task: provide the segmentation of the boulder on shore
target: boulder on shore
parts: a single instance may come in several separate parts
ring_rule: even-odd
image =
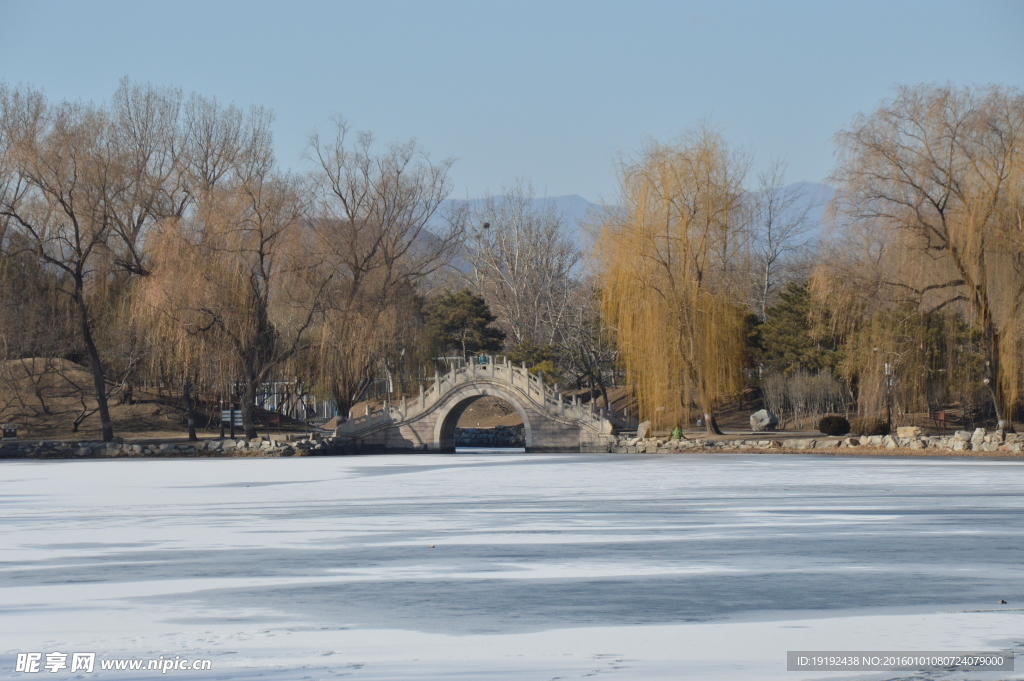
[[[766,409],[762,409],[754,413],[750,417],[750,423],[752,432],[762,432],[775,430],[779,422],[778,417]]]

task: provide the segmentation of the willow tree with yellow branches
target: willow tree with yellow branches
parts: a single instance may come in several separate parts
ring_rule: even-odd
[[[857,116],[850,128],[838,134],[839,164],[834,176],[841,189],[833,211],[860,247],[833,255],[819,266],[814,289],[848,334],[850,371],[868,374],[891,359],[877,356],[879,351],[901,359],[902,351],[885,348],[887,336],[869,330],[901,309],[927,319],[939,314],[962,318],[979,339],[982,357],[981,381],[991,396],[999,428],[1010,429],[1012,411],[1020,400],[1024,362],[1024,96],[1020,89],[919,86],[902,88],[872,114]],[[912,381],[921,375],[921,362],[905,362],[902,374]]]
[[[305,212],[306,202],[300,187],[294,180],[268,172],[207,193],[189,218],[166,221],[152,238],[152,273],[141,284],[137,299],[137,313],[163,347],[161,353],[172,359],[187,379],[198,377],[204,385],[218,386],[223,392],[238,392],[243,424],[247,438],[256,437],[254,410],[259,386],[275,378],[293,374],[293,366],[311,346],[314,324],[322,317],[321,295],[333,276],[313,246],[316,242]]]
[[[717,404],[740,391],[745,357],[744,310],[741,280],[749,221],[741,186],[749,165],[745,156],[731,150],[718,133],[705,129],[688,134],[677,144],[650,143],[637,158],[623,163],[621,170],[621,209],[604,223],[598,244],[603,314],[618,346],[619,354],[638,402],[641,419],[651,420],[655,427],[666,428],[690,422],[694,405],[702,412],[707,432],[720,434],[714,415]]]

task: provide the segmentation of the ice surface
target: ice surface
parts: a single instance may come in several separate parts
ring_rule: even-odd
[[[17,652],[94,651],[101,658],[212,657],[212,672],[98,672],[85,678],[296,679],[568,679],[594,675],[620,679],[1024,678],[1024,674],[797,673],[785,671],[786,650],[929,650],[1024,649],[1024,462],[941,459],[880,459],[769,455],[560,455],[465,451],[452,455],[373,456],[332,458],[4,462],[0,492],[0,678],[33,678],[13,671]]]

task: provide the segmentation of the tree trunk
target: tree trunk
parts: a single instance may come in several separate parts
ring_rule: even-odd
[[[975,299],[980,299],[983,327],[988,349],[987,373],[986,380],[992,399],[997,421],[997,428],[1005,432],[1013,432],[1012,420],[1007,418],[1007,401],[1000,378],[1000,339],[988,301],[987,296],[977,295]]]
[[[353,399],[345,393],[337,386],[332,389],[332,393],[338,412],[338,422],[341,423],[347,421],[354,403]]]
[[[767,307],[767,298],[770,286],[770,264],[766,262],[765,266],[763,279],[761,289],[761,298],[760,302],[761,312],[761,322],[767,320],[767,315],[766,311]]]
[[[721,435],[725,434],[719,428],[714,415],[714,407],[715,401],[714,397],[710,395],[704,382],[698,379],[701,386],[701,398],[706,434],[711,435]]]
[[[194,401],[192,395],[193,385],[191,381],[186,379],[183,385],[182,394],[184,404],[188,430],[188,441],[193,442],[198,440],[195,427],[195,418]]]
[[[1012,420],[1007,418],[1006,411],[1004,407],[1005,399],[1004,393],[998,377],[998,359],[994,359],[998,356],[998,350],[994,350],[991,362],[991,371],[986,379],[992,399],[997,422],[997,429],[1007,432],[1014,432]]]
[[[240,406],[242,415],[243,427],[246,439],[252,440],[258,437],[254,422],[256,392],[257,388],[258,382],[250,379],[246,381],[243,397]]]
[[[704,416],[706,434],[711,435],[723,435],[724,433],[720,429],[714,416],[713,412],[705,411]]]
[[[600,394],[604,399],[604,406],[609,409],[609,414],[611,411],[607,389],[599,370],[593,374]]]
[[[102,433],[102,441],[111,442],[114,436],[108,405],[105,384],[105,376],[100,357],[92,335],[88,312],[85,302],[82,298],[82,293],[80,289],[75,297],[79,313],[79,319],[82,335],[90,361],[94,386],[101,423]]]

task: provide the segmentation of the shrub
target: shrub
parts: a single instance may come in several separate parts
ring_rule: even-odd
[[[819,422],[818,427],[821,433],[834,436],[850,434],[851,429],[849,421],[845,417],[834,415],[824,416]]]
[[[776,373],[765,376],[760,385],[766,408],[783,419],[785,414],[793,418],[802,418],[844,410],[846,406],[846,394],[843,382],[832,375],[828,370],[815,374],[803,369],[799,369],[791,375]]]
[[[882,420],[877,420],[866,423],[864,434],[869,436],[876,435],[884,436],[890,434],[890,429],[887,422]]]
[[[867,436],[878,435],[883,436],[889,434],[889,428],[887,423],[883,420],[856,418],[851,427],[851,433],[860,436]]]

